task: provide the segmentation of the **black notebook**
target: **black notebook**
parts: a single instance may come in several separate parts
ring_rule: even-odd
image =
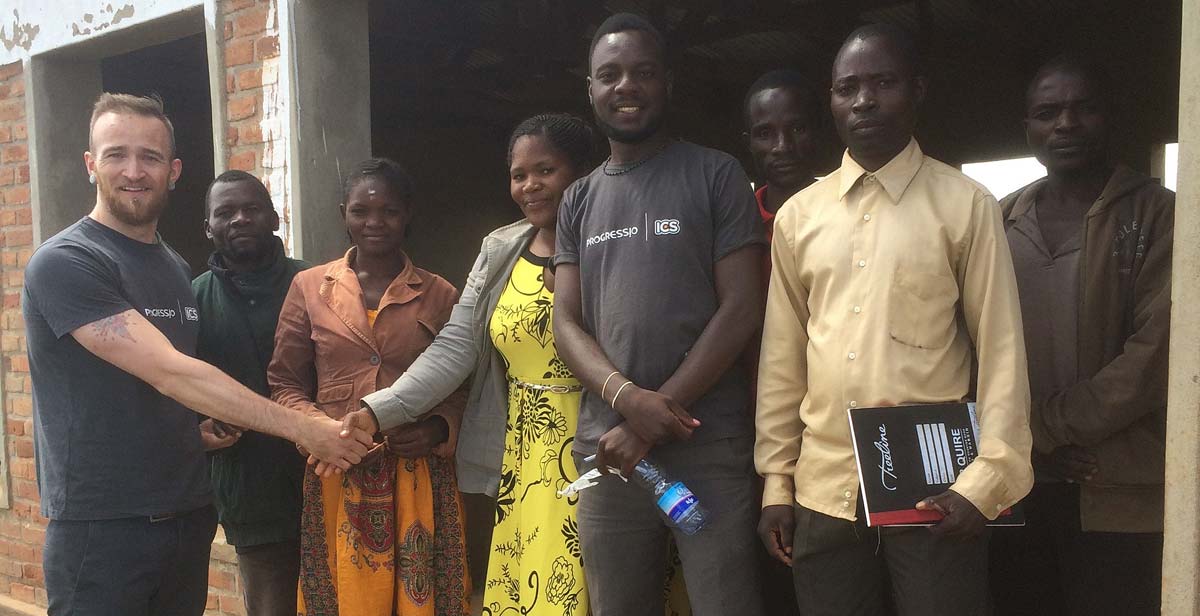
[[[978,428],[974,403],[945,403],[894,407],[849,409],[849,417],[861,490],[868,526],[933,525],[943,517],[936,511],[915,510],[915,504],[924,498],[942,493],[954,483],[960,474],[978,454]],[[1025,522],[1018,508],[1014,507],[1003,512],[988,526],[1021,526]]]

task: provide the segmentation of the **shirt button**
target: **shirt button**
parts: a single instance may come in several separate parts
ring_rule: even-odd
[[[875,177],[871,174],[866,174],[864,178],[864,182],[866,183],[870,183],[875,181]]]
[[[864,268],[866,265],[866,261],[864,260],[859,260],[857,264],[859,266],[857,267]]]
[[[851,408],[855,408],[857,407],[857,403],[855,400],[851,400],[850,402],[849,400],[849,407]]]
[[[379,365],[380,361],[380,359],[378,355],[372,355],[369,359],[369,363],[374,366],[375,365]]]
[[[850,503],[846,501],[845,500],[842,504],[842,508],[844,509],[848,509],[850,505]]]
[[[856,358],[856,353],[854,352],[850,352],[847,357],[851,360],[855,360]]]
[[[863,219],[865,221],[870,221],[871,219],[871,215],[869,214],[864,214]]]
[[[853,307],[853,311],[856,315],[857,314],[861,313],[862,310],[860,306],[855,306]]]
[[[256,300],[252,299],[248,300],[249,305],[253,306],[254,305],[256,304]]]
[[[853,495],[852,491],[848,490],[844,493],[845,498],[851,498]]]

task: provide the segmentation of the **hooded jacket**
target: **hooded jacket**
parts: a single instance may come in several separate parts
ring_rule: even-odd
[[[273,350],[276,325],[282,304],[294,276],[310,266],[305,262],[286,258],[281,240],[274,238],[274,258],[263,270],[241,273],[228,269],[220,253],[212,253],[208,263],[210,270],[197,277],[192,283],[200,318],[197,357],[216,366],[253,391],[264,396],[270,396],[266,373]],[[302,501],[301,488],[305,462],[289,441],[249,430],[234,445],[211,453],[211,476],[218,512],[228,542],[239,548],[297,539],[299,533],[299,523]]]
[[[1032,401],[1031,426],[1035,453],[1046,454],[1066,444],[1086,448],[1098,458],[1098,472],[1080,487],[1081,526],[1084,531],[1119,532],[1162,532],[1163,514],[1168,339],[1171,302],[1170,286],[1175,194],[1159,185],[1157,180],[1123,166],[1117,166],[1100,196],[1085,215],[1080,258],[1078,321],[1077,382],[1069,387]],[[1006,230],[1033,205],[1047,181],[1044,177],[1001,200]]]

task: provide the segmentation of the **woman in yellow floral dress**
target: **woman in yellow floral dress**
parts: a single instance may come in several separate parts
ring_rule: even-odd
[[[484,601],[485,609],[505,605],[535,607],[542,602],[557,608],[536,613],[587,614],[574,504],[556,494],[577,476],[570,452],[575,432],[581,387],[556,354],[550,323],[553,298],[544,274],[549,257],[526,250],[519,258],[492,314],[488,335],[507,363],[509,382],[509,412],[491,555],[489,562]],[[540,589],[540,596],[524,597],[523,588]]]

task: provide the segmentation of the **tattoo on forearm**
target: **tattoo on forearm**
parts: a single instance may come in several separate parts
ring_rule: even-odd
[[[127,318],[124,314],[117,314],[100,320],[91,324],[93,332],[104,341],[111,341],[121,337],[131,341],[136,342],[136,341],[129,330]]]

